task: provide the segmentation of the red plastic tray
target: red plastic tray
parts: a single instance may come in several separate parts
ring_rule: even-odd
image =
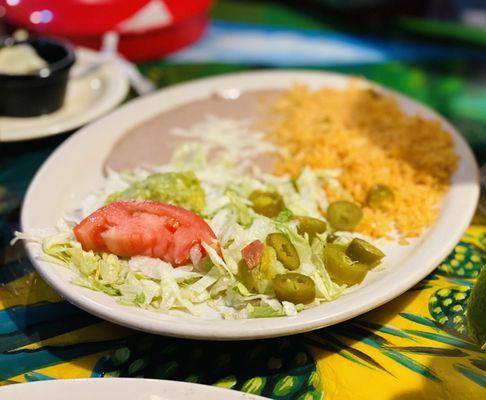
[[[120,35],[119,52],[129,59],[136,61],[153,59],[177,50],[197,40],[203,34],[208,22],[208,13],[213,0],[92,0],[88,2],[84,0],[0,0],[6,11],[6,19],[10,24],[25,28],[34,33],[64,37],[76,44],[98,49],[101,44],[101,36],[108,31],[117,31]]]

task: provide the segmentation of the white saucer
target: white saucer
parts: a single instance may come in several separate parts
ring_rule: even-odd
[[[77,61],[73,68],[67,90],[66,99],[62,108],[54,113],[37,117],[23,118],[0,117],[0,142],[8,142],[28,140],[45,137],[58,134],[75,129],[105,114],[114,108],[124,100],[129,88],[129,83],[126,74],[112,62],[106,62],[98,68],[91,68],[89,73],[82,76],[78,73],[84,70],[90,65],[95,65],[103,61],[99,53],[85,48],[77,48],[76,53]]]

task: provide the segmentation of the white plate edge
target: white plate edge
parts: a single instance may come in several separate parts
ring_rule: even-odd
[[[357,306],[343,318],[339,316],[342,312],[335,315],[327,315],[325,321],[321,320],[294,324],[289,323],[290,327],[283,327],[266,329],[264,333],[259,329],[254,329],[242,335],[240,324],[235,325],[233,329],[224,332],[210,332],[194,334],[190,329],[181,329],[181,324],[175,321],[173,329],[168,326],[168,321],[163,320],[164,328],[140,314],[140,319],[145,320],[146,324],[142,327],[140,323],[134,322],[130,314],[120,315],[114,319],[109,309],[102,311],[98,309],[100,304],[84,296],[79,299],[73,299],[68,289],[64,289],[66,282],[52,274],[35,260],[29,251],[29,257],[42,277],[65,297],[74,304],[100,317],[131,328],[165,335],[198,339],[238,340],[243,339],[272,337],[303,332],[347,320],[377,307],[400,295],[431,272],[453,248],[468,226],[474,213],[479,195],[478,177],[475,183],[470,189],[467,213],[462,215],[461,223],[454,236],[450,237],[442,252],[435,255],[428,268],[420,269],[414,269],[408,279],[401,281],[401,285],[394,287],[393,294],[389,293],[383,295],[371,305],[370,304]],[[286,76],[296,74],[293,79],[307,75],[334,77],[341,80],[351,78],[345,75],[330,73],[284,70],[279,71],[249,72],[244,72],[200,79],[183,83],[169,87],[165,91],[166,93],[185,86],[202,85],[209,81],[231,80],[234,76],[257,75],[262,79],[267,75],[281,74]],[[477,165],[471,150],[462,136],[442,117],[432,110],[412,99],[388,89],[384,89],[398,97],[414,103],[421,109],[425,109],[440,120],[445,121],[451,131],[456,145],[467,155],[467,159],[477,171]],[[80,140],[84,134],[85,130],[80,130],[77,134],[70,137],[49,157],[33,179],[25,198],[25,202],[29,197],[29,193],[42,170],[48,167],[49,162],[56,161],[52,157],[65,146],[69,146],[70,141]],[[150,103],[152,98],[157,96],[160,92],[135,100],[141,105],[146,102]],[[24,206],[22,208],[21,224],[23,230],[25,227]],[[120,107],[121,112],[130,106],[132,102]],[[381,85],[373,84],[381,89]],[[124,314],[118,310],[116,314]],[[288,321],[294,317],[286,317]]]

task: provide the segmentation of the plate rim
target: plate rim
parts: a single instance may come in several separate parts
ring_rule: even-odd
[[[31,127],[24,130],[21,129],[14,132],[6,130],[3,134],[0,131],[0,143],[11,143],[20,142],[51,137],[75,130],[100,118],[116,108],[126,97],[130,88],[128,77],[115,64],[109,62],[105,67],[108,66],[117,73],[109,75],[109,81],[113,92],[103,105],[89,112],[82,119],[70,118],[56,122],[52,125],[43,127],[44,129]],[[97,52],[91,49],[84,47],[76,47],[75,52],[77,58],[84,58],[94,60],[101,59],[102,56]],[[19,134],[19,139],[15,136]]]
[[[453,249],[469,225],[474,214],[479,196],[479,170],[471,149],[460,133],[443,117],[433,110],[417,101],[374,82],[366,80],[369,84],[410,103],[422,111],[446,124],[447,129],[455,141],[455,148],[460,147],[463,154],[463,162],[467,162],[475,170],[471,172],[471,183],[468,187],[469,198],[467,210],[463,210],[454,231],[438,252],[431,255],[431,259],[425,267],[414,269],[408,278],[400,281],[384,294],[373,296],[371,300],[340,311],[307,321],[303,320],[293,323],[298,317],[281,317],[289,322],[279,327],[253,328],[248,331],[248,320],[227,321],[228,328],[214,332],[209,325],[202,333],[193,331],[194,325],[183,318],[183,323],[161,319],[155,320],[146,316],[144,312],[154,313],[140,309],[136,319],[128,311],[103,305],[87,296],[72,294],[69,290],[72,284],[49,272],[52,264],[44,264],[37,260],[27,244],[28,255],[36,270],[48,284],[69,301],[88,312],[106,320],[134,329],[163,335],[196,339],[223,340],[243,340],[283,336],[305,332],[342,322],[374,309],[398,297],[434,270],[437,266]],[[242,78],[267,77],[271,75],[292,76],[294,80],[305,77],[337,79],[346,81],[354,77],[349,75],[315,71],[289,70],[265,71],[256,71],[232,73],[198,79],[173,85],[142,98],[132,100],[108,115],[80,130],[66,140],[51,154],[38,171],[29,185],[22,207],[21,218],[21,227],[25,232],[27,225],[27,205],[32,202],[32,193],[41,180],[43,172],[50,169],[50,164],[55,163],[54,155],[61,153],[75,141],[91,134],[90,132],[106,120],[148,102],[159,96],[196,85],[213,84],[217,82],[230,80],[234,77]],[[212,322],[201,318],[195,326],[199,328],[206,325],[202,321]],[[369,288],[372,284],[362,288],[362,292]],[[276,319],[256,319],[262,321]]]
[[[123,377],[113,378],[91,377],[89,378],[53,379],[30,382],[20,382],[4,386],[0,386],[0,394],[5,395],[23,395],[18,392],[23,390],[22,388],[29,384],[30,391],[41,390],[46,386],[60,386],[73,384],[85,386],[87,384],[91,386],[97,386],[110,385],[119,386],[120,382],[122,385],[129,384],[141,385],[149,383],[159,386],[161,391],[164,387],[168,388],[179,386],[177,387],[197,388],[202,395],[208,396],[217,392],[226,396],[231,394],[231,398],[235,400],[239,399],[244,400],[269,400],[268,398],[232,389],[224,388],[212,385],[182,381],[163,379],[143,378]]]

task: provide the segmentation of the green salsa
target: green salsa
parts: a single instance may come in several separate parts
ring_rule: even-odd
[[[107,203],[125,200],[145,200],[166,202],[189,209],[195,212],[200,213],[205,209],[206,203],[205,193],[196,175],[191,171],[181,172],[156,173],[149,176],[144,180],[132,183],[127,189],[113,193],[107,198]]]

